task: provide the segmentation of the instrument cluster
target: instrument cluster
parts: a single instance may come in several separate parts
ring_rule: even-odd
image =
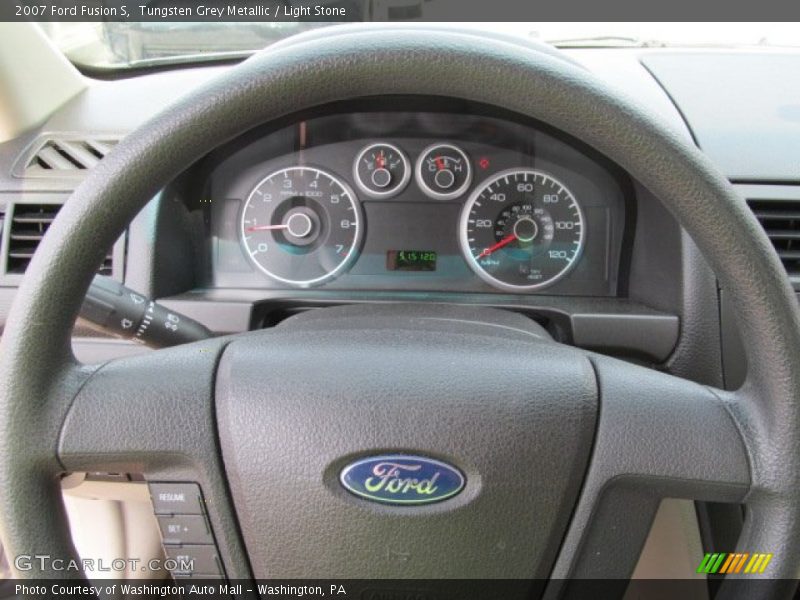
[[[485,115],[438,113],[363,112],[328,115],[307,119],[230,147],[220,157],[209,181],[212,200],[213,287],[312,288],[466,292],[545,293],[599,295],[617,294],[625,229],[626,198],[624,176],[589,150],[533,125]]]

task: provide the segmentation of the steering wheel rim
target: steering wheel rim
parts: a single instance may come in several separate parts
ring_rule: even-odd
[[[664,203],[706,256],[739,314],[750,369],[743,389],[733,393],[715,391],[719,408],[730,415],[749,463],[749,485],[741,498],[749,512],[740,544],[744,550],[774,553],[769,578],[792,579],[800,573],[800,426],[800,371],[794,368],[794,357],[800,356],[800,322],[794,293],[771,245],[745,203],[709,160],[659,121],[568,61],[502,40],[481,38],[464,32],[350,26],[346,36],[320,36],[262,52],[171,107],[125,139],[88,175],[59,213],[31,263],[8,318],[0,352],[0,504],[3,539],[10,555],[39,553],[74,556],[60,496],[58,474],[81,462],[65,459],[65,427],[83,390],[100,374],[114,369],[80,366],[71,353],[70,332],[96,266],[133,217],[158,190],[214,147],[260,124],[311,107],[356,97],[396,94],[447,96],[493,105],[540,120],[587,143],[623,167]],[[72,575],[38,567],[19,575],[36,577]],[[576,573],[560,561],[552,574],[563,577]],[[567,544],[582,545],[573,526],[567,536]],[[208,342],[220,352],[225,341]],[[235,554],[247,562],[241,545]],[[605,362],[600,358],[594,364],[601,371]]]

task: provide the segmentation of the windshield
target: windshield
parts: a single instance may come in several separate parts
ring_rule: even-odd
[[[174,23],[158,22],[136,23],[41,23],[41,27],[68,58],[79,66],[92,69],[113,69],[137,68],[169,64],[243,58],[277,41],[308,29],[337,24],[322,22],[264,22]],[[548,23],[458,23],[458,27],[492,30],[545,41],[561,47],[698,47],[785,46],[800,47],[800,24],[796,23],[573,23]]]

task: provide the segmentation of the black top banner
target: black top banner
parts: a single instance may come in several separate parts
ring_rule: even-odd
[[[304,22],[417,21],[439,22],[572,21],[800,21],[800,2],[796,0],[701,0],[602,0],[274,0],[0,0],[0,21],[75,22],[87,21],[104,22]]]

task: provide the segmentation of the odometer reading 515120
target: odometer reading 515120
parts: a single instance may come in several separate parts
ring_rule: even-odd
[[[513,169],[495,174],[477,188],[464,206],[460,223],[460,242],[467,262],[478,275],[493,286],[510,291],[525,291],[543,288],[562,278],[576,263],[583,248],[585,235],[583,214],[577,201],[565,185],[550,175],[531,169]]]

